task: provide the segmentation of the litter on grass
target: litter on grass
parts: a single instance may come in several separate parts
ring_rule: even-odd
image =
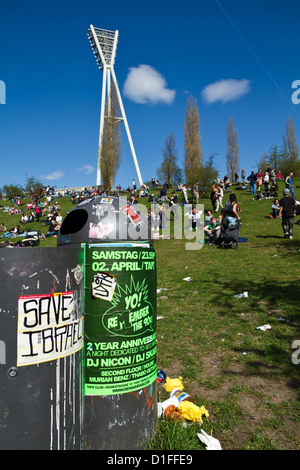
[[[161,381],[163,371],[159,370],[158,373],[158,379],[163,386],[164,390],[170,394],[169,398],[158,404],[158,417],[164,416],[166,418],[171,420],[180,418],[180,419],[197,422],[201,424],[203,423],[202,416],[209,417],[209,413],[202,404],[201,408],[195,404],[193,398],[183,391],[184,387],[182,381],[182,377],[180,377],[173,379],[166,377],[164,381]]]
[[[209,417],[209,413],[208,412],[203,405],[200,407],[189,401],[181,401],[177,407],[177,410],[181,413],[184,418],[190,421],[197,422],[201,424],[203,423],[202,418],[202,416]]]
[[[260,326],[256,328],[257,330],[266,331],[266,330],[271,329],[271,326],[269,324],[265,324],[267,325]]]
[[[162,418],[172,421],[178,421],[183,427],[187,427],[191,421],[203,425],[203,417],[209,418],[209,414],[204,405],[200,407],[195,404],[193,398],[182,390],[184,389],[182,378],[182,376],[174,379],[167,377],[164,371],[158,369],[158,377],[157,382],[159,386],[163,386],[164,390],[170,394],[169,398],[165,399],[164,401],[160,401],[160,390],[158,386],[159,398],[157,405],[158,418]],[[222,450],[220,442],[211,435],[208,435],[205,431],[201,429],[201,433],[196,433],[200,440],[205,446],[207,450]]]
[[[201,442],[206,446],[206,450],[222,450],[220,442],[215,438],[210,435],[209,435],[203,430],[201,430],[201,433],[197,433],[197,435]]]
[[[240,298],[244,298],[248,297],[248,292],[246,291],[244,292],[236,295],[233,297]]]
[[[184,388],[182,381],[182,377],[174,378],[176,379],[171,379],[168,377],[167,376],[164,384],[163,387],[166,392],[170,392],[175,389],[183,390]]]
[[[282,316],[277,319],[280,321],[287,322],[288,324],[289,320],[287,320],[283,317]]]
[[[191,282],[192,281],[191,277],[187,277],[183,278],[184,281]]]

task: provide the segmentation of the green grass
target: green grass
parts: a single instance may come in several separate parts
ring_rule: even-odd
[[[214,246],[203,245],[198,251],[185,250],[186,239],[155,240],[154,244],[157,257],[157,286],[168,289],[158,294],[157,315],[164,317],[157,321],[157,365],[171,378],[182,377],[185,389],[194,398],[197,405],[204,405],[209,413],[209,418],[203,418],[203,429],[221,441],[222,449],[270,449],[300,449],[300,415],[299,404],[300,366],[292,362],[292,342],[300,339],[299,324],[299,306],[300,292],[299,273],[300,251],[300,226],[295,223],[293,240],[283,239],[280,220],[267,219],[273,199],[253,201],[250,192],[234,190],[241,206],[242,227],[239,235],[248,239],[247,243],[240,243],[237,250],[221,250]],[[205,449],[196,436],[199,425],[191,424],[186,427],[160,418],[156,437],[149,445],[150,449],[179,450]],[[68,197],[58,199],[63,217],[74,207]],[[20,217],[2,213],[0,219],[9,228],[16,224]],[[56,238],[41,239],[41,246],[56,246]],[[34,222],[30,228],[47,232],[48,227]],[[256,327],[269,323],[272,330],[258,331]],[[237,299],[234,295],[248,290],[248,298]],[[160,395],[161,401],[168,396],[163,390]],[[203,200],[205,208],[210,208],[210,201]],[[182,281],[185,276],[191,276],[192,282]],[[279,183],[279,197],[282,193],[283,183]],[[300,197],[300,188],[295,188],[296,196]],[[224,201],[228,200],[228,194],[224,195]],[[2,206],[10,205],[2,200]]]

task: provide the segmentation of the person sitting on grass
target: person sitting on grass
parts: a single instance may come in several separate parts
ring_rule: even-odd
[[[25,213],[23,213],[20,220],[20,223],[25,224],[28,222],[28,215]]]
[[[211,220],[212,216],[213,218],[212,212],[209,208],[206,212],[206,214],[204,220],[204,224],[205,226],[210,224]]]
[[[271,207],[271,212],[269,216],[270,219],[279,219],[279,213],[280,209],[279,200],[277,199],[275,199]]]
[[[35,218],[35,214],[34,212],[30,212],[28,216],[28,223],[33,223]]]
[[[206,236],[206,240],[208,245],[213,245],[217,244],[221,234],[221,226],[219,222],[214,216],[211,219],[210,224],[204,227],[204,231]]]
[[[278,195],[278,184],[275,179],[273,182],[272,180],[272,184],[270,189],[271,193],[271,197],[277,197]]]
[[[264,194],[264,198],[270,198],[271,196],[271,188],[269,184],[268,184]]]
[[[4,224],[4,223],[0,223],[0,232],[4,232],[8,230],[6,228]]]
[[[56,222],[59,223],[57,222],[62,222],[63,218],[60,212],[58,213],[57,214],[55,218]]]
[[[56,223],[55,219],[51,220],[48,230],[49,231],[45,234],[40,235],[45,239],[51,236],[56,236],[57,231],[60,227],[60,225]],[[57,228],[58,226],[58,229]]]

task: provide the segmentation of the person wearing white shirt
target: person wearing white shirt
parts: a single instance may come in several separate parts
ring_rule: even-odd
[[[267,192],[269,183],[269,174],[266,170],[264,178],[265,191]]]

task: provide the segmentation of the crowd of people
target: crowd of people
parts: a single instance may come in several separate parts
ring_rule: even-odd
[[[21,207],[23,205],[19,196],[13,197],[11,202],[16,205],[10,208],[6,212],[10,215],[20,214],[20,219],[16,225],[8,229],[6,227],[2,222],[0,225],[1,239],[14,238],[20,237],[25,238],[28,232],[29,231],[25,229],[34,222],[37,222],[42,225],[49,226],[46,234],[41,233],[41,238],[47,238],[50,236],[56,237],[63,219],[60,210],[59,199],[55,197],[53,198],[54,193],[53,188],[47,187],[45,192],[42,187],[39,192],[33,193],[31,192],[30,196],[31,202],[26,202],[26,209]],[[31,226],[28,230],[31,231]]]
[[[282,228],[284,233],[284,237],[293,238],[293,233],[294,217],[300,214],[300,202],[296,200],[293,184],[293,174],[291,171],[284,181],[285,187],[282,198],[278,194],[278,181],[284,180],[281,174],[268,165],[263,172],[260,167],[257,172],[251,171],[250,175],[247,177],[244,169],[242,169],[240,182],[236,173],[234,183],[231,183],[228,175],[225,175],[221,182],[218,178],[213,182],[209,198],[211,203],[211,209],[206,210],[206,215],[204,221],[204,230],[206,242],[211,245],[218,244],[222,238],[227,227],[238,226],[241,220],[240,214],[241,208],[233,191],[239,189],[243,190],[248,189],[253,197],[254,200],[259,199],[273,199],[270,213],[267,217],[282,220]],[[187,213],[189,221],[189,230],[198,230],[200,222],[200,215],[195,206],[199,200],[199,184],[197,180],[191,189],[192,203],[189,201],[186,184],[180,184],[176,191],[181,191],[181,199],[180,204],[189,208]],[[162,205],[166,202],[171,205],[174,218],[178,218],[176,208],[178,205],[178,197],[174,191],[171,198],[167,196],[166,186],[164,186],[155,201]],[[157,231],[160,228],[164,227],[164,210],[162,206],[159,211],[159,217],[149,210],[149,219]],[[225,205],[223,202],[224,194],[229,193],[229,198]],[[214,213],[220,214],[215,216]]]
[[[241,209],[233,189],[249,189],[253,199],[274,198],[268,217],[272,219],[282,219],[282,225],[285,237],[293,238],[294,217],[300,213],[300,203],[296,200],[293,185],[293,173],[289,174],[284,181],[285,186],[283,199],[278,196],[278,180],[282,180],[282,175],[273,168],[268,166],[263,173],[260,167],[257,172],[252,171],[247,178],[244,170],[242,168],[240,182],[237,174],[232,184],[227,174],[221,181],[217,178],[212,184],[209,198],[211,205],[211,209],[206,209],[203,228],[206,242],[211,245],[218,244],[224,234],[226,228],[239,225],[241,221],[240,213]],[[17,237],[26,235],[26,225],[36,222],[48,227],[47,232],[41,234],[42,239],[50,237],[56,237],[63,220],[59,204],[59,197],[64,195],[69,197],[72,204],[78,204],[88,198],[100,196],[113,196],[118,197],[122,189],[120,184],[113,190],[108,191],[102,186],[69,191],[65,186],[63,192],[55,195],[53,189],[47,187],[45,192],[42,187],[39,193],[31,194],[31,202],[26,203],[26,211],[19,196],[11,199],[15,206],[8,208],[9,215],[20,215],[19,223],[8,229],[0,223],[1,238]],[[201,213],[196,207],[199,201],[199,181],[195,182],[192,188],[188,188],[186,184],[181,183],[170,193],[170,185],[166,183],[163,184],[159,193],[156,197],[147,184],[141,186],[139,190],[133,178],[132,187],[128,186],[126,190],[129,204],[133,205],[137,203],[140,198],[147,198],[147,202],[152,204],[148,211],[148,220],[153,231],[158,231],[166,226],[166,217],[170,220],[178,220],[178,206],[184,207],[190,230],[198,230],[200,226]],[[229,197],[226,203],[223,202],[225,193],[229,193]],[[152,186],[157,187],[158,181],[152,178]]]
[[[281,173],[276,171],[275,169],[268,165],[263,172],[260,167],[257,172],[251,171],[250,175],[246,178],[245,169],[241,170],[241,180],[239,183],[237,173],[234,182],[240,186],[234,188],[243,190],[249,189],[254,200],[267,199],[273,198],[270,212],[268,217],[272,219],[281,219],[284,237],[292,239],[293,235],[294,217],[300,214],[300,203],[295,196],[293,181],[293,174],[291,171],[284,181],[285,185],[283,192],[283,197],[279,198],[278,191],[278,181],[283,180]],[[231,192],[229,178],[226,174],[222,182],[217,180],[212,186],[212,190],[210,196],[213,211],[217,213],[221,205],[223,214],[223,188]],[[219,229],[214,229],[214,242],[219,234]],[[211,235],[212,228],[203,229]],[[238,214],[235,214],[235,222],[239,219]],[[218,222],[214,217],[215,226]],[[220,195],[220,185],[222,190]],[[227,213],[225,208],[225,214]]]

